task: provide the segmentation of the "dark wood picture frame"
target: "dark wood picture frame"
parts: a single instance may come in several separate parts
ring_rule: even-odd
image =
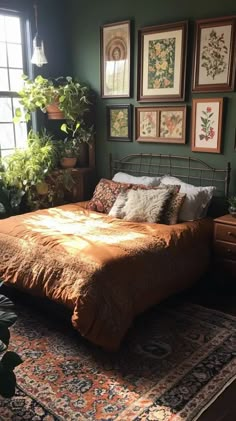
[[[186,144],[186,114],[187,108],[185,104],[184,106],[170,106],[160,107],[156,106],[150,107],[136,107],[136,128],[135,139],[139,142],[145,142],[175,144]]]
[[[130,97],[131,85],[130,77],[131,65],[131,56],[130,52],[131,44],[131,23],[128,19],[127,21],[115,22],[101,26],[100,33],[100,65],[101,87],[101,98],[115,98]]]
[[[222,126],[223,104],[223,98],[197,98],[192,100],[192,126],[191,130],[192,148],[192,152],[202,152],[221,153],[222,133]],[[217,104],[218,106],[213,105]]]
[[[139,30],[138,65],[138,102],[163,102],[184,101],[185,95],[186,60],[187,54],[188,21],[179,22],[143,28]],[[168,51],[166,56],[164,53],[167,49],[168,43]]]
[[[107,105],[106,109],[107,115],[107,140],[112,141],[123,141],[132,142],[132,105],[118,105]]]
[[[195,23],[195,41],[193,66],[192,89],[193,92],[225,92],[234,90],[235,82],[236,60],[235,48],[236,40],[236,20],[234,16],[229,16],[220,18],[197,20]],[[226,25],[230,29],[230,33],[225,30]]]

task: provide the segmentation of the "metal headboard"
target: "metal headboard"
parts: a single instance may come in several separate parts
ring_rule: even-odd
[[[167,174],[177,177],[188,183],[200,186],[212,185],[216,187],[216,194],[219,196],[224,196],[227,198],[229,194],[229,190],[231,166],[229,161],[225,169],[217,169],[212,167],[203,161],[196,158],[188,157],[185,156],[145,153],[127,155],[121,159],[112,160],[112,154],[110,154],[110,177],[112,178],[115,173],[121,171],[133,175],[139,176],[143,175],[156,176],[160,176]]]

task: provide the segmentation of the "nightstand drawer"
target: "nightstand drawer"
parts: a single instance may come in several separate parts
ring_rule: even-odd
[[[223,224],[217,224],[219,223],[215,224],[215,240],[228,241],[226,242],[235,243],[236,245],[236,226],[229,225]]]
[[[221,241],[215,241],[214,246],[215,253],[223,258],[224,257],[236,261],[236,244],[232,243],[225,242]]]
[[[216,266],[217,271],[223,275],[225,274],[231,278],[236,278],[236,261],[227,259],[217,259]]]

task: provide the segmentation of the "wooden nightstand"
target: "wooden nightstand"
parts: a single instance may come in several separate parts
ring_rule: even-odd
[[[230,215],[225,215],[218,218],[214,219],[214,249],[215,265],[214,269],[227,276],[236,279],[236,219]]]

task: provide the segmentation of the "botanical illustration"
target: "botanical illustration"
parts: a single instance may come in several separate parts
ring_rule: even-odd
[[[145,137],[156,137],[157,133],[156,121],[157,117],[156,112],[150,112],[140,112],[140,136]]]
[[[228,49],[226,45],[224,37],[224,32],[218,35],[216,31],[212,29],[207,40],[207,43],[203,46],[202,50],[201,59],[201,67],[205,69],[208,77],[211,77],[213,81],[217,75],[223,73],[227,70],[228,62],[227,60],[228,56]]]
[[[215,135],[214,124],[213,118],[214,114],[214,112],[212,112],[212,108],[209,106],[207,106],[206,110],[203,110],[200,118],[201,120],[201,132],[199,135],[199,139],[208,141],[213,139]]]
[[[148,89],[174,88],[174,73],[175,65],[176,43],[176,38],[167,38],[154,40],[149,41],[148,60]]]
[[[124,110],[117,109],[114,109],[110,110],[110,136],[113,137],[123,138],[128,137],[128,109],[122,109]]]
[[[182,138],[183,136],[183,112],[181,111],[163,111],[162,113],[161,111],[160,132],[160,136],[166,138]]]

